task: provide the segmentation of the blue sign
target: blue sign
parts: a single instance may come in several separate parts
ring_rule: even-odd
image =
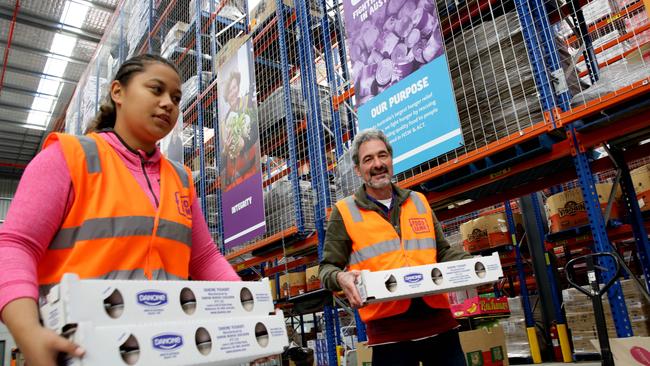
[[[358,109],[360,131],[367,128],[377,128],[383,130],[393,147],[394,153],[393,161],[395,175],[463,145],[463,139],[446,57],[437,57],[408,76],[372,98]]]

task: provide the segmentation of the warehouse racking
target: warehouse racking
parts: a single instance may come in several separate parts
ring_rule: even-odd
[[[646,222],[639,209],[629,175],[629,164],[650,155],[649,144],[639,144],[650,133],[645,115],[650,79],[646,50],[649,23],[641,24],[638,16],[647,10],[642,1],[607,1],[475,0],[437,3],[465,142],[461,147],[397,175],[398,185],[424,192],[450,236],[462,222],[488,212],[505,211],[512,227],[511,200],[522,198],[514,209],[534,213],[526,225],[530,257],[516,245],[497,249],[510,257],[507,290],[526,298],[527,286],[536,289],[527,276],[534,270],[540,288],[557,284],[557,272],[542,260],[550,247],[554,251],[592,246],[595,251],[610,251],[609,242],[633,237],[644,278],[650,282],[650,264]],[[251,10],[243,1],[121,0],[103,38],[70,103],[64,120],[54,128],[81,134],[106,92],[104,85],[119,64],[134,53],[153,52],[163,53],[180,68],[184,89],[181,138],[185,163],[194,170],[197,193],[215,240],[240,274],[250,278],[273,275],[278,282],[280,273],[298,270],[316,262],[322,251],[327,214],[334,201],[351,193],[356,184],[346,148],[356,132],[355,87],[350,76],[341,1],[267,0]],[[222,230],[219,140],[217,101],[220,90],[216,80],[220,55],[244,37],[250,37],[253,43],[267,227],[266,234],[235,248],[225,244]],[[591,232],[591,236],[574,239],[576,231],[546,235],[539,191],[561,189],[562,184],[574,180],[583,193],[590,224],[578,234]],[[618,174],[629,214],[626,224],[613,229],[605,224],[594,188],[594,172],[612,178]],[[326,297],[320,301],[330,364],[336,364],[336,345],[341,343],[338,321],[339,307]],[[618,336],[631,336],[629,319],[618,283],[608,293]],[[547,291],[549,323],[566,324],[557,291]],[[298,296],[280,302],[289,310],[315,296]],[[593,151],[605,143],[611,148],[608,157],[594,158]],[[527,327],[533,327],[530,304],[524,306]],[[306,312],[297,310],[290,319],[315,312],[313,308]],[[362,324],[358,323],[357,338],[364,340]],[[565,241],[554,246],[547,243]]]

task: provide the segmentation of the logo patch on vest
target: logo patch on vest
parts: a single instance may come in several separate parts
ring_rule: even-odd
[[[410,220],[409,218],[409,223],[414,233],[425,233],[430,232],[426,219],[420,218],[411,218]]]
[[[188,197],[187,195],[183,196],[181,195],[179,191],[175,193],[175,198],[179,214],[189,219],[193,218],[192,217],[190,201],[189,195]]]

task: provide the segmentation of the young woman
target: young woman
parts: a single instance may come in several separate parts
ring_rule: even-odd
[[[81,348],[40,325],[37,302],[66,272],[77,273],[83,278],[126,279],[158,279],[241,280],[217,249],[210,235],[192,185],[191,172],[183,166],[165,159],[155,145],[171,131],[178,118],[181,80],[175,66],[163,58],[153,55],[141,55],[127,61],[119,68],[107,99],[85,136],[53,134],[48,137],[42,150],[26,168],[5,221],[0,230],[0,256],[3,266],[0,276],[0,314],[29,365],[55,365],[56,355],[62,351],[80,357],[84,352]]]

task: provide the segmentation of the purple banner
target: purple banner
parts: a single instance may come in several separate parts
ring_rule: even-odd
[[[352,74],[358,106],[364,104],[380,93],[394,85],[444,53],[444,46],[441,36],[438,17],[433,0],[343,0],[346,30],[348,38],[349,53],[352,64]]]
[[[260,166],[260,151],[255,79],[252,58],[253,53],[252,42],[249,40],[238,49],[233,51],[233,55],[220,66],[217,78],[218,90],[219,133],[221,150],[221,166],[220,173],[222,192],[222,207],[225,249],[231,249],[266,232],[262,182]]]

